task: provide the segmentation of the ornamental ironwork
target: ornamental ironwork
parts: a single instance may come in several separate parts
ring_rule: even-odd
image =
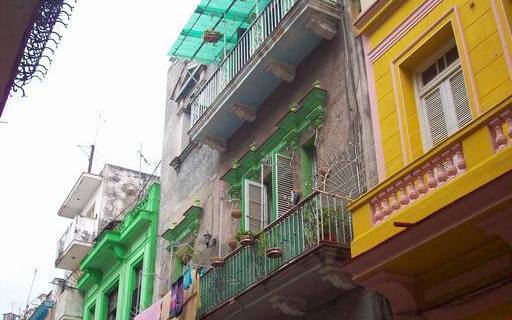
[[[41,80],[45,77],[48,71],[48,66],[53,62],[52,58],[62,38],[62,34],[58,32],[68,27],[73,7],[70,3],[76,4],[76,0],[42,0],[40,4],[32,26],[27,36],[26,44],[18,66],[17,73],[13,82],[12,89],[13,92],[21,91],[22,96],[26,96],[24,88],[34,77]]]

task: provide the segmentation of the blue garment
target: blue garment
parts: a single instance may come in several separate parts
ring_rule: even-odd
[[[190,266],[187,266],[184,273],[183,278],[183,285],[185,290],[187,290],[191,287],[192,283],[192,279],[191,268]]]

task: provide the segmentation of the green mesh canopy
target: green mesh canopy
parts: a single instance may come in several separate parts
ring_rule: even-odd
[[[169,51],[168,55],[174,57],[186,60],[194,60],[203,63],[217,63],[221,61],[224,55],[224,49],[227,53],[235,46],[244,30],[248,28],[254,20],[258,13],[272,0],[200,0],[199,4]],[[207,30],[220,32],[220,37],[217,42],[211,43],[204,41],[204,34]]]

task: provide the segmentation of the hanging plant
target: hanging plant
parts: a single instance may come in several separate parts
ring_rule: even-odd
[[[242,210],[239,208],[233,208],[231,211],[231,217],[235,219],[240,219],[242,216]]]
[[[208,43],[216,43],[224,36],[219,31],[213,30],[205,30],[203,34],[203,40]]]
[[[240,231],[236,234],[236,238],[240,243],[241,246],[245,246],[243,247],[249,246],[255,243],[255,237],[253,232],[248,230],[246,231]]]
[[[212,267],[217,268],[219,268],[223,266],[224,264],[225,263],[223,258],[221,257],[215,256],[217,257],[212,257],[211,262]]]
[[[228,240],[228,246],[229,246],[231,250],[235,250],[238,246],[238,242],[237,240],[233,238],[233,239]]]
[[[282,249],[279,247],[274,247],[266,250],[266,254],[268,258],[273,259],[277,259],[282,257],[283,253]]]
[[[187,245],[183,246],[182,246],[177,249],[175,254],[177,258],[179,258],[182,263],[184,264],[188,264],[192,258],[194,254],[194,250],[191,246]]]

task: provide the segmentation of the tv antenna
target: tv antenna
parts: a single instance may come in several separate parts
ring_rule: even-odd
[[[94,141],[91,145],[87,146],[81,145],[77,145],[85,154],[88,158],[88,168],[87,172],[91,174],[94,157],[94,154],[98,136],[101,124],[106,123],[106,121],[102,114],[98,111],[97,110],[98,116],[98,120],[96,129],[95,134]],[[88,149],[88,151],[85,150]]]
[[[37,273],[37,268],[35,268],[35,269],[31,285],[29,291],[29,293],[27,298],[26,307],[26,311],[28,311],[29,307],[30,298],[32,291],[35,280]]]
[[[140,148],[137,152],[137,153],[139,156],[139,172],[142,172],[142,160],[148,166],[150,166],[150,162],[148,160],[144,155],[142,152],[142,147],[143,145],[141,141]]]

